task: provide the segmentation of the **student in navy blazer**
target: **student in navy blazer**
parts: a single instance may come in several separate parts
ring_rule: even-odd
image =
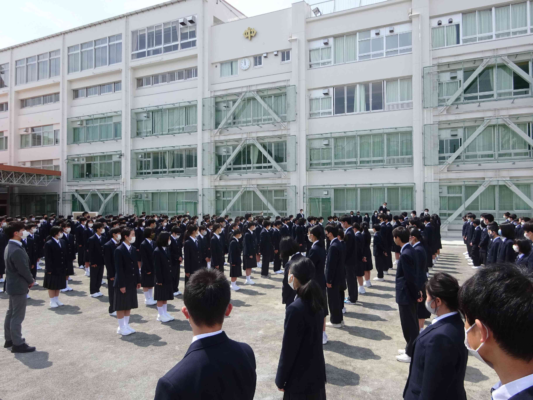
[[[229,316],[232,310],[229,282],[221,272],[213,269],[202,269],[191,276],[184,294],[184,306],[181,311],[189,321],[194,335],[192,342],[183,359],[158,381],[154,400],[186,400],[195,399],[250,400],[254,398],[257,378],[254,352],[249,345],[231,340],[222,329],[225,316]],[[204,290],[209,285],[209,291]]]
[[[120,240],[121,228],[117,227],[111,229],[109,234],[111,239],[105,243],[103,247],[104,255],[104,261],[106,269],[106,275],[108,287],[109,303],[109,308],[108,312],[115,315],[114,298],[114,283],[116,272],[115,264],[114,259],[114,253],[117,248],[120,244]]]
[[[281,240],[280,245],[280,249],[281,257],[285,259],[290,259],[285,266],[284,275],[282,282],[282,304],[286,304],[286,309],[294,300],[296,294],[294,290],[292,289],[288,283],[288,279],[290,267],[291,263],[299,258],[304,257],[299,251],[300,247],[298,243],[292,237],[286,237]]]
[[[527,239],[520,239],[516,240],[514,245],[515,251],[518,254],[516,260],[516,265],[528,268],[533,273],[533,255],[531,251],[532,247],[531,241]]]
[[[468,356],[468,352],[464,344],[465,337],[463,320],[458,312],[458,299],[459,285],[457,280],[449,274],[441,273],[436,273],[429,281],[426,288],[427,299],[425,305],[429,312],[436,315],[431,325],[423,330],[414,343],[414,353],[410,367],[409,376],[403,394],[405,400],[450,400],[466,400],[464,381]]]
[[[215,268],[224,273],[224,250],[222,238],[222,226],[216,222],[213,226],[212,236],[210,241],[211,251],[211,268]]]
[[[492,222],[494,223],[489,224],[488,228],[489,237],[490,239],[488,247],[488,251],[487,255],[486,266],[497,262],[497,258],[499,247],[502,243],[501,239],[498,235],[499,228],[497,222]]]
[[[198,231],[198,227],[195,225],[188,225],[184,239],[184,248],[183,246],[184,258],[185,284],[186,285],[191,275],[200,269],[200,253],[199,246],[197,241]]]
[[[514,263],[516,259],[516,254],[513,248],[515,233],[514,224],[500,224],[500,235],[502,242],[499,247],[497,257],[497,262],[500,263],[508,262],[510,263]]]

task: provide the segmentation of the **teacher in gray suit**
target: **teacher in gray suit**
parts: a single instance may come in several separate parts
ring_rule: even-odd
[[[34,284],[34,280],[30,270],[29,258],[26,252],[22,246],[22,239],[25,225],[21,222],[13,222],[6,227],[4,231],[9,240],[8,244],[4,252],[4,258],[6,269],[6,291],[9,296],[9,303],[4,325],[4,329],[5,343],[4,348],[11,348],[12,353],[27,353],[35,351],[35,347],[31,347],[27,345],[22,337],[21,326],[25,316],[27,301],[27,294],[29,290]]]

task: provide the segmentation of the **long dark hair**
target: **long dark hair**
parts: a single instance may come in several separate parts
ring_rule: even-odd
[[[184,241],[187,241],[191,236],[193,232],[198,230],[198,226],[193,224],[189,224],[191,225],[187,226],[186,232],[185,234]]]
[[[167,247],[168,246],[168,242],[170,238],[170,233],[168,232],[161,232],[158,237],[156,242],[158,247],[158,248],[163,249],[163,247]]]
[[[313,314],[323,310],[325,307],[325,301],[323,292],[317,282],[313,279],[315,274],[315,267],[312,261],[306,257],[302,257],[291,263],[290,273],[300,282],[300,286],[296,290],[298,297],[311,308]]]

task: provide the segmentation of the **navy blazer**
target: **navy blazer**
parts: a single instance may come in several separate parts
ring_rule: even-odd
[[[253,234],[254,233],[249,231],[246,231],[244,235],[243,246],[243,256],[249,258],[250,256],[255,257],[257,252],[256,247],[256,243]]]
[[[270,232],[265,229],[264,228],[260,235],[260,253],[264,256],[262,257],[267,257],[267,259],[273,259],[274,255],[274,248],[272,242],[272,237]]]
[[[45,274],[51,273],[53,275],[61,275],[66,276],[66,272],[68,255],[68,247],[62,243],[60,247],[60,245],[52,238],[45,243],[44,251],[45,259]]]
[[[510,400],[533,400],[533,386],[530,387],[518,393],[509,399]]]
[[[497,262],[498,252],[499,252],[499,248],[502,243],[501,237],[497,236],[496,238],[490,240],[488,249],[487,260],[487,265],[493,264]]]
[[[289,227],[287,225],[283,224],[281,227],[280,232],[282,237],[290,236],[290,234]]]
[[[241,247],[238,239],[234,237],[233,237],[231,241],[230,241],[228,257],[228,261],[231,267],[232,266],[242,267]]]
[[[195,272],[200,269],[200,252],[198,246],[193,239],[189,237],[189,239],[185,241],[184,246],[184,267],[185,273],[193,274]]]
[[[409,376],[404,391],[404,400],[466,400],[466,393],[464,387],[464,381],[468,356],[468,352],[464,344],[465,337],[464,324],[459,314],[456,314],[438,321],[422,331],[415,341],[414,346],[414,352],[410,366]]]
[[[89,255],[89,259],[90,265],[104,265],[105,261],[104,262],[103,243],[103,236],[99,237],[95,234],[88,239],[87,246]]]
[[[428,280],[426,272],[426,262],[428,258],[426,251],[422,243],[420,243],[413,247],[418,258],[417,260],[418,264],[417,272],[417,283],[419,291],[424,291],[425,282]]]
[[[141,272],[144,276],[148,273],[153,273],[153,254],[155,246],[154,241],[149,242],[146,238],[142,243],[140,247],[141,267]]]
[[[421,232],[426,241],[428,249],[429,249],[431,255],[435,254],[437,250],[435,233],[434,228],[431,224],[432,223],[428,223]]]
[[[498,263],[503,262],[507,262],[514,263],[517,255],[513,249],[513,240],[509,239],[505,239],[505,241],[500,244],[498,251],[497,257],[497,261]]]
[[[272,235],[271,238],[272,242],[273,250],[278,250],[278,254],[279,252],[279,250],[281,238],[281,233],[278,229],[274,228],[270,231]]]
[[[171,285],[173,281],[172,280],[172,270],[171,259],[167,249],[158,247],[157,246],[153,253],[153,268],[155,275],[155,280],[156,284],[164,284]]]
[[[306,394],[315,394],[325,388],[326,378],[325,362],[322,343],[324,316],[324,311],[322,310],[313,314],[311,308],[298,297],[286,310],[282,347],[275,381],[278,388],[284,389],[285,393]]]
[[[414,249],[410,244],[406,244],[402,251],[397,265],[396,282],[396,302],[400,305],[407,305],[415,303],[418,298],[418,292],[417,279],[418,275],[417,256]]]
[[[169,250],[171,258],[171,262],[175,265],[179,265],[180,261],[179,259],[182,258],[183,260],[182,248],[182,244],[180,240],[181,237],[177,239],[176,239],[172,236],[170,236],[171,244]]]
[[[360,257],[358,253],[359,247],[357,244],[354,231],[350,226],[345,233],[344,240],[346,247],[345,265],[353,267],[357,264]]]
[[[158,381],[154,400],[186,400],[195,399],[250,400],[254,399],[257,378],[254,352],[249,345],[231,340],[224,332],[217,335],[200,339],[192,343],[183,359]]]
[[[479,226],[475,228],[472,236],[472,240],[471,242],[473,247],[479,247],[479,245],[481,242],[482,228]]]
[[[345,251],[341,242],[336,238],[331,242],[331,243],[327,252],[326,263],[326,280],[327,284],[330,284],[335,287],[340,287],[344,279]]]
[[[325,289],[326,287],[325,269],[326,257],[326,252],[324,248],[318,243],[314,243],[308,253],[307,252],[307,257],[312,260],[315,267],[315,273],[314,280],[318,283],[321,288]]]
[[[282,304],[286,304],[286,307],[293,303],[296,293],[288,284],[288,279],[290,272],[291,263],[296,260],[304,256],[300,253],[296,253],[291,257],[290,261],[287,262],[285,266],[284,275],[282,282]]]
[[[517,256],[516,261],[516,265],[518,266],[527,267],[531,273],[532,271],[533,273],[533,252],[529,252],[531,253],[527,255],[523,255],[523,256],[519,258],[519,255]]]
[[[112,239],[107,242],[103,245],[104,259],[104,263],[106,267],[107,275],[107,279],[115,278],[116,272],[114,261],[114,252],[118,246]]]
[[[219,271],[224,271],[224,251],[223,242],[218,238],[213,234],[210,244],[211,246],[211,267],[214,268],[218,266]]]
[[[117,248],[114,253],[114,263],[116,271],[114,286],[116,288],[121,288],[135,286],[141,282],[137,260],[137,251],[134,246],[130,246],[130,251],[123,242]]]
[[[487,227],[482,230],[479,246],[481,250],[486,252],[488,248],[490,240]]]

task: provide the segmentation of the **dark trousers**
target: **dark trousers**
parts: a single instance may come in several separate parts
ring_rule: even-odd
[[[480,249],[480,253],[481,263],[482,264],[486,266],[487,264],[487,253],[486,249]]]
[[[24,339],[22,338],[21,325],[24,320],[26,311],[27,300],[26,293],[21,295],[9,295],[9,301],[4,324],[4,336],[6,341],[12,341],[15,346],[19,346],[24,343]]]
[[[78,266],[84,266],[85,262],[85,247],[83,246],[78,246]]]
[[[281,270],[281,259],[278,250],[278,253],[276,254],[274,254],[274,257],[273,264],[274,262],[273,271],[276,272],[280,270]]]
[[[477,246],[473,246],[471,252],[472,255],[471,255],[474,267],[475,266],[479,266],[481,265],[481,261],[480,250],[478,246],[476,245]]]
[[[399,310],[401,325],[404,337],[407,343],[405,350],[407,355],[411,357],[413,356],[414,347],[414,343],[416,339],[419,334],[419,329],[417,313],[417,303],[413,303],[408,305],[399,305]]]
[[[108,290],[109,302],[109,314],[113,313],[115,311],[114,298],[114,281],[113,281],[108,278],[107,279]]]
[[[327,295],[328,299],[327,302],[329,307],[330,313],[330,322],[334,324],[339,324],[342,322],[343,318],[342,310],[344,305],[343,302],[343,292],[341,288],[334,286],[331,288],[327,288]]]
[[[375,257],[375,261],[376,267],[378,274],[377,278],[384,278],[384,265],[387,260],[386,259],[384,255],[376,255]]]
[[[284,392],[284,395],[283,400],[326,400],[326,391],[325,387],[324,387],[313,393],[296,393]]]
[[[392,255],[392,251],[390,250],[387,251],[386,261],[384,264],[384,266],[383,271],[387,272],[393,266]]]
[[[173,291],[174,293],[178,291],[179,282],[180,276],[180,265],[179,263],[177,264],[173,264],[172,267],[172,279]]]
[[[356,275],[355,266],[351,266],[345,265],[346,277],[347,284],[348,288],[348,296],[351,302],[355,303],[358,299],[358,285]]]
[[[270,255],[264,254],[262,256],[262,262],[261,275],[264,276],[268,276],[269,274],[269,266],[271,259]]]
[[[284,270],[285,268],[285,267],[288,261],[288,259],[282,259],[282,266]]]
[[[471,248],[470,243],[467,243],[467,251],[469,256],[472,257],[472,246]]]
[[[34,268],[30,268],[32,276],[33,276],[34,280],[36,280],[37,270],[37,263],[36,265],[35,263]]]
[[[104,269],[104,265],[98,265],[94,267],[92,266],[91,265],[90,272],[90,293],[91,295],[100,291],[101,284],[103,277]]]

